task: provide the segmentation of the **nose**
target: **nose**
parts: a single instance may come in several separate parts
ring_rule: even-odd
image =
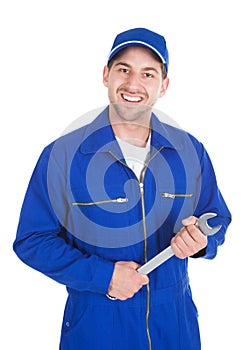
[[[141,85],[140,78],[138,74],[136,73],[130,73],[127,82],[127,86],[131,92],[135,92],[139,90],[138,89]]]

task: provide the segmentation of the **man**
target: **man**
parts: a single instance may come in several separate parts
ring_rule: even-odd
[[[189,133],[159,121],[152,109],[158,99],[166,93],[168,86],[168,53],[165,40],[161,35],[144,28],[134,28],[117,35],[103,71],[103,81],[108,90],[110,104],[90,123],[63,136],[44,149],[33,172],[22,207],[14,249],[16,253],[25,263],[66,286],[69,294],[63,319],[60,350],[96,349],[101,350],[146,350],[200,350],[200,339],[196,308],[192,299],[187,270],[188,257],[214,259],[218,248],[224,241],[226,230],[231,220],[231,215],[218,188],[210,159],[202,144]],[[170,244],[176,255],[154,270],[148,276],[138,273],[138,268]],[[196,225],[197,218],[207,212],[214,212],[218,215],[211,221],[211,225],[221,225],[219,232],[207,238]]]

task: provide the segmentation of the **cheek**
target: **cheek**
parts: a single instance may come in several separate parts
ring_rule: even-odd
[[[117,84],[113,84],[110,80],[107,86],[108,90],[108,96],[111,103],[115,103],[116,102],[116,98],[118,86]]]
[[[111,74],[110,74],[107,80],[107,84],[106,86],[111,90],[116,90],[119,85],[120,84],[119,79],[118,79]]]
[[[159,85],[155,85],[153,86],[149,86],[147,90],[147,91],[149,95],[152,100],[158,99],[161,95],[161,87]]]

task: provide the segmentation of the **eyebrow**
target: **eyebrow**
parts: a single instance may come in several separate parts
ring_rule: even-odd
[[[132,68],[132,66],[125,62],[119,61],[118,62],[114,64],[114,66],[118,66],[120,65],[124,66],[128,68]],[[147,66],[145,67],[141,70],[148,71],[153,71],[157,73],[158,75],[159,73],[159,72],[156,68],[152,67],[149,66],[148,68]]]

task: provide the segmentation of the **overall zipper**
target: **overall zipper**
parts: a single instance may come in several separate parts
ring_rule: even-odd
[[[146,163],[141,173],[139,184],[140,193],[142,206],[142,220],[143,224],[144,246],[144,260],[145,264],[148,260],[147,251],[147,235],[146,218],[145,209],[144,188],[144,183],[143,183],[146,171],[149,163],[164,147],[161,147]],[[147,288],[147,292],[146,313],[146,328],[147,336],[148,340],[149,350],[152,350],[152,342],[149,327],[150,302],[150,287],[148,283],[146,287]],[[127,164],[123,162],[110,151],[109,153],[119,162],[124,165],[130,169]]]
[[[164,148],[162,147],[158,150],[157,150],[151,158],[149,158],[143,169],[141,173],[139,185],[142,204],[142,219],[143,223],[144,239],[144,263],[148,262],[147,249],[147,233],[146,220],[145,207],[144,186],[144,180],[146,171],[148,167],[149,162]],[[148,284],[146,285],[147,291],[146,314],[146,328],[147,336],[148,340],[149,350],[152,350],[152,342],[149,328],[149,324],[150,304],[150,285]]]
[[[164,198],[172,198],[172,199],[180,197],[188,198],[193,196],[195,194],[191,193],[184,194],[180,193],[170,193],[164,192],[160,195]]]
[[[145,210],[144,191],[144,186],[143,182],[140,182],[139,185],[140,189],[140,193],[142,202],[142,215],[143,221],[144,241],[144,260],[145,264],[148,260],[147,253],[147,235]],[[150,287],[148,283],[146,286],[147,290],[147,294],[146,313],[146,329],[149,347],[149,350],[152,350],[152,344],[150,332],[149,327],[149,323],[150,303]]]
[[[86,206],[97,205],[109,203],[123,203],[128,202],[128,198],[120,197],[119,198],[113,199],[109,199],[100,201],[88,202],[71,202],[72,206]]]

